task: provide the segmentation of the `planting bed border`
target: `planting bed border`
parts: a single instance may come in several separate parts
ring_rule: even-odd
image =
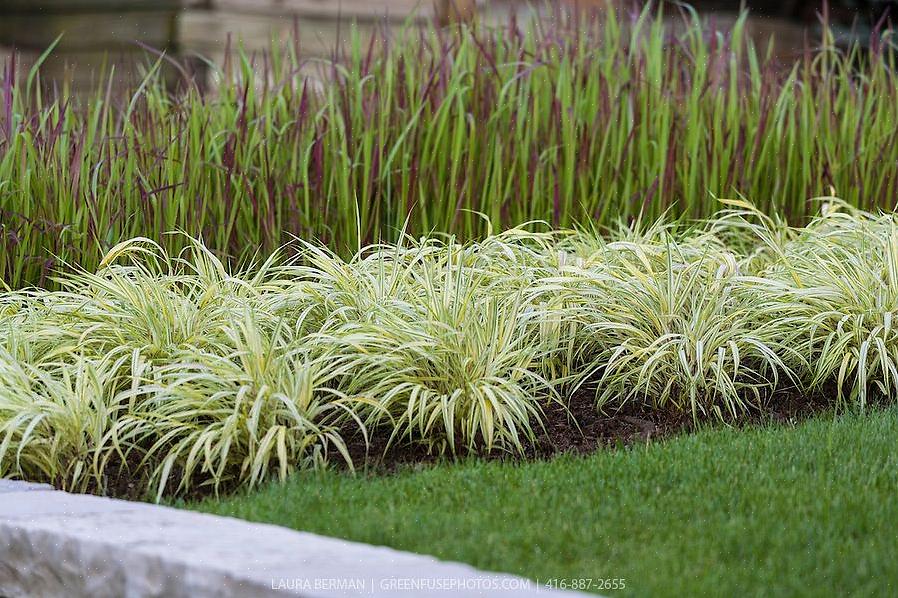
[[[300,596],[309,598],[411,596],[575,596],[579,593],[540,589],[537,584],[515,576],[482,572],[466,564],[440,561],[432,557],[290,530],[285,528],[142,503],[56,491],[46,485],[0,480],[0,596],[135,597],[201,597]]]

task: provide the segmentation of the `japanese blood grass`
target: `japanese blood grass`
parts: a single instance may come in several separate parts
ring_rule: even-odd
[[[380,36],[366,46],[355,33],[331,64],[302,59],[293,44],[257,57],[239,55],[213,74],[217,89],[204,93],[191,84],[171,93],[156,66],[121,99],[105,84],[86,103],[64,90],[57,96],[43,91],[39,76],[24,76],[13,61],[3,69],[0,84],[0,274],[8,286],[53,285],[50,276],[60,260],[94,270],[105,252],[124,238],[151,236],[175,254],[187,237],[162,235],[178,229],[203,239],[217,256],[237,261],[257,251],[269,254],[295,236],[321,241],[345,258],[366,244],[440,231],[475,240],[488,232],[482,213],[501,229],[540,219],[560,228],[589,223],[608,225],[620,218],[709,217],[718,207],[711,194],[727,196],[738,190],[769,212],[782,212],[794,225],[816,210],[805,201],[833,184],[851,205],[892,208],[898,182],[886,165],[898,162],[898,88],[890,33],[874,38],[871,51],[837,49],[831,37],[793,63],[783,63],[750,45],[743,18],[727,31],[713,31],[689,14],[674,28],[648,8],[638,14],[612,8],[596,19],[557,17],[490,27],[407,30]]]

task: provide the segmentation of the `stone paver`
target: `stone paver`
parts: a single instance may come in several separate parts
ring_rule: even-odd
[[[0,493],[32,491],[42,491],[53,490],[53,487],[47,484],[38,484],[26,482],[0,479]]]
[[[576,596],[570,592],[539,590],[534,582],[508,575],[481,572],[465,564],[438,561],[432,557],[335,539],[273,526],[158,506],[62,492],[20,487],[21,491],[0,491],[0,596],[133,597],[199,597],[300,596],[312,598],[409,596],[417,598],[460,596]],[[15,488],[5,483],[0,488]]]

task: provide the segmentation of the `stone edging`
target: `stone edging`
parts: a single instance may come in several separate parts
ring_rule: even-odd
[[[229,518],[147,504],[54,491],[48,486],[0,480],[0,596],[133,597],[214,597],[299,596],[313,598],[405,596],[419,598],[457,596],[577,596],[571,592],[540,590],[534,582],[508,575],[481,572],[465,564],[439,561],[435,558]]]

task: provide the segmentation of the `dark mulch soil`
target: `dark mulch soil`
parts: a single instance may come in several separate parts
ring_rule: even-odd
[[[573,395],[566,406],[554,403],[544,407],[545,426],[537,429],[535,444],[527,448],[523,456],[504,453],[477,453],[477,457],[487,459],[525,460],[546,459],[563,453],[587,454],[600,450],[656,441],[695,430],[696,426],[689,413],[630,403],[618,410],[601,413],[596,409],[594,394],[590,389],[583,389]],[[369,444],[358,434],[346,429],[347,447],[356,469],[379,473],[391,473],[410,467],[419,468],[446,460],[422,444],[404,442],[399,438],[388,448],[389,431],[369,430]],[[741,416],[736,426],[797,423],[833,406],[827,391],[812,396],[796,393],[778,393],[764,408]],[[723,425],[703,423],[702,426]]]
[[[601,413],[596,410],[594,391],[584,388],[571,397],[566,406],[554,403],[544,407],[544,427],[537,427],[535,443],[521,455],[499,452],[475,453],[475,457],[490,460],[509,460],[513,461],[545,459],[564,453],[587,454],[600,450],[653,442],[695,430],[696,426],[688,413],[629,403],[619,410]],[[355,469],[372,474],[391,474],[401,470],[425,468],[448,459],[424,445],[398,438],[388,447],[390,429],[370,429],[368,444],[357,429],[348,428],[342,431]],[[793,424],[831,408],[835,389],[826,389],[817,396],[794,393],[779,393],[761,410],[742,415],[736,425],[740,427],[773,423]],[[133,453],[127,464],[108,464],[104,493],[98,488],[90,488],[90,492],[133,500],[146,498],[143,492],[148,480],[135,477],[141,469],[138,458]],[[207,485],[195,488],[182,498],[198,500],[215,492]],[[218,490],[225,496],[238,489],[233,483],[225,483]],[[704,427],[723,424],[706,423],[714,418],[705,418]],[[171,480],[179,479],[179,472],[173,470]],[[334,464],[343,463],[335,454]]]
[[[688,415],[667,410],[655,409],[644,405],[628,404],[619,410],[600,413],[596,407],[594,395],[586,390],[572,396],[567,407],[557,404],[552,404],[545,408],[545,428],[539,431],[535,447],[525,456],[533,458],[547,458],[560,453],[589,453],[604,448],[625,446],[664,438],[688,429],[692,423]]]
[[[146,473],[140,466],[140,459],[135,453],[131,453],[126,463],[111,461],[104,469],[105,478],[104,483],[104,490],[97,486],[96,480],[92,480],[86,490],[87,493],[104,495],[127,500],[138,501],[143,500],[146,496],[145,489],[148,484]],[[64,485],[58,480],[54,485],[58,488]]]

